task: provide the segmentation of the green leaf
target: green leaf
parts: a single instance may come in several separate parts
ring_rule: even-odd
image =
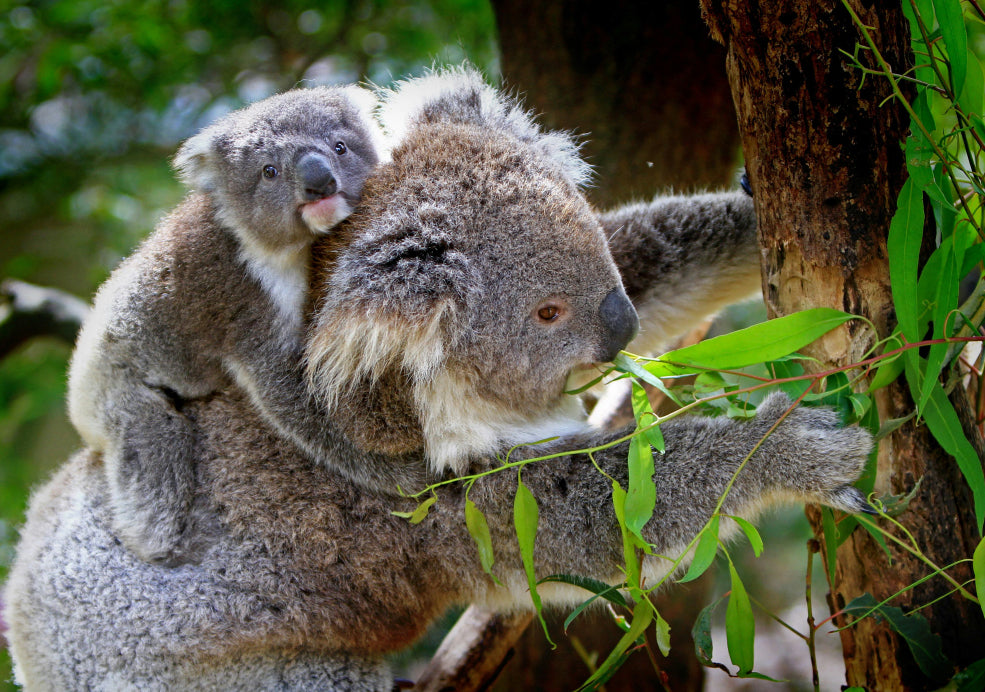
[[[563,624],[564,631],[567,632],[570,625],[581,613],[598,599],[602,598],[627,609],[631,608],[617,586],[613,586],[597,580],[577,575],[558,574],[541,579],[538,584],[553,582],[573,585],[592,592],[593,596],[580,604],[568,615]]]
[[[946,337],[945,326],[949,315],[957,306],[959,285],[957,252],[953,240],[945,240],[939,250],[945,252],[940,274],[936,282],[936,292],[932,317],[934,328],[933,336],[936,340]],[[948,343],[939,343],[931,346],[927,358],[927,362],[923,383],[917,405],[918,411],[923,411],[943,367],[945,357],[949,348]],[[952,319],[950,327],[953,329],[956,320]]]
[[[878,620],[887,622],[892,629],[903,638],[922,672],[934,681],[942,681],[950,677],[952,666],[944,654],[940,637],[931,631],[929,623],[921,613],[904,614],[900,608],[878,603],[871,594],[866,593],[850,602],[844,609],[845,613],[857,617],[872,616]]]
[[[911,342],[918,340],[921,335],[918,329],[917,274],[920,250],[923,234],[924,214],[923,195],[909,178],[904,184],[899,195],[897,210],[892,219],[887,243],[892,291],[898,321],[907,340]]]
[[[792,361],[782,360],[776,360],[768,363],[768,368],[775,378],[779,379],[797,377],[804,374],[804,368],[800,363]],[[804,393],[810,388],[811,382],[807,380],[781,383],[779,388],[793,400],[799,400]]]
[[[983,74],[981,64],[974,52],[970,51],[968,55],[967,75],[964,88],[959,99],[961,109],[965,114],[982,113],[985,106],[985,78]]]
[[[657,645],[661,653],[665,657],[669,655],[671,647],[670,634],[671,629],[669,623],[656,611],[653,612],[656,620],[655,631]]]
[[[628,373],[653,386],[680,406],[684,405],[674,393],[668,389],[661,379],[662,377],[685,374],[690,374],[688,370],[670,366],[654,368],[653,365],[664,365],[648,362],[645,366],[621,352],[612,361],[614,368],[618,371]]]
[[[631,532],[627,529],[625,517],[626,492],[614,479],[612,489],[612,496],[613,506],[622,535],[623,541],[623,549],[627,580],[629,585],[639,585],[641,576],[639,562],[636,552],[638,541]]]
[[[717,370],[730,370],[768,361],[772,361],[788,355],[811,343],[833,329],[855,317],[851,315],[831,308],[816,308],[798,312],[736,331],[667,353],[660,357],[656,364],[679,364]]]
[[[976,595],[979,601],[979,604],[985,615],[985,539],[983,539],[976,548],[973,555],[973,568],[975,579],[975,583]]]
[[[491,576],[499,583],[491,569],[494,562],[494,555],[490,531],[487,521],[484,515],[471,500],[467,500],[465,507],[466,526],[476,544],[483,570]]]
[[[695,379],[694,384],[694,390],[696,393],[709,394],[722,390],[726,390],[729,386],[728,382],[723,378],[721,374],[713,371],[701,372]]]
[[[747,537],[753,549],[755,557],[759,557],[764,549],[764,542],[755,526],[743,518],[736,516],[729,517],[740,527]]]
[[[713,652],[713,642],[711,634],[712,614],[716,607],[725,599],[724,595],[701,610],[692,627],[691,633],[695,648],[695,657],[703,666],[718,668],[731,675],[731,671],[723,664],[712,660]]]
[[[982,659],[972,664],[967,668],[953,677],[952,682],[956,687],[956,692],[980,692],[985,689],[985,659]]]
[[[649,444],[663,454],[665,450],[664,440],[659,427],[654,425],[657,421],[657,417],[653,411],[645,390],[641,385],[634,381],[631,385],[631,401],[637,426],[644,429],[644,435]]]
[[[526,574],[531,597],[546,638],[552,649],[556,646],[551,639],[547,626],[542,614],[542,605],[537,586],[533,556],[539,516],[538,506],[534,497],[530,491],[523,483],[518,481],[517,491],[514,500],[514,523],[522,560]]]
[[[629,630],[624,634],[606,659],[578,690],[595,690],[601,685],[608,681],[625,660],[627,650],[644,636],[646,630],[654,619],[654,611],[652,606],[646,598],[637,603],[633,611],[632,620]]]
[[[411,524],[418,524],[424,520],[427,516],[432,505],[434,505],[437,500],[437,496],[433,495],[422,502],[421,502],[415,510],[410,515],[409,520]]]
[[[726,611],[726,637],[729,654],[733,664],[739,667],[740,674],[750,672],[754,666],[754,653],[755,625],[750,601],[747,593],[733,565],[730,562],[729,567],[731,579],[731,590]]]
[[[912,184],[918,189],[922,191],[934,184],[932,165],[935,155],[933,146],[916,126],[911,127],[912,133],[905,141],[905,152],[907,168]]]
[[[549,583],[562,583],[572,585],[593,593],[596,597],[600,597],[622,607],[629,609],[630,607],[620,591],[620,586],[611,585],[599,580],[579,575],[557,574],[540,579],[538,584]]]
[[[878,501],[882,506],[882,510],[887,516],[894,517],[900,515],[907,509],[912,501],[919,493],[923,481],[925,477],[921,476],[914,484],[912,489],[908,493],[897,495],[887,493],[883,493],[878,497]]]
[[[967,71],[968,54],[967,33],[964,22],[963,14],[959,0],[933,0],[934,6],[944,43],[946,47],[951,71],[951,76],[955,95],[960,96],[963,90]]]
[[[681,583],[693,581],[702,575],[712,564],[717,553],[720,517],[716,514],[711,519],[702,532],[695,550],[694,557],[684,577],[678,580]]]
[[[641,531],[652,516],[656,503],[656,486],[653,479],[654,471],[654,461],[652,449],[649,442],[640,434],[630,440],[628,461],[629,467],[628,491],[624,507],[626,527],[646,546],[647,542],[643,537]]]

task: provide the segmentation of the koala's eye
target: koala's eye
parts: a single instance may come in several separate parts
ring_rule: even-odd
[[[560,310],[558,306],[551,304],[540,307],[537,311],[537,317],[543,322],[553,322],[560,316]]]
[[[278,169],[272,165],[265,165],[262,171],[264,178],[271,179],[276,178],[279,173]]]
[[[341,141],[337,141],[334,147],[335,152],[340,155],[344,154],[348,151],[346,144]]]

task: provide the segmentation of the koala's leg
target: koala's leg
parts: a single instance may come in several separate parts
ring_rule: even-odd
[[[743,191],[728,193],[659,197],[648,203],[631,204],[602,213],[600,219],[627,292],[640,314],[641,332],[629,349],[642,353],[650,352],[727,305],[751,296],[760,288],[760,256],[753,200]]]
[[[761,406],[757,418],[743,422],[722,418],[683,417],[662,425],[667,453],[655,456],[656,507],[642,534],[653,545],[654,555],[678,558],[716,510],[720,497],[725,497],[719,514],[753,520],[765,508],[783,502],[816,502],[853,513],[869,509],[863,495],[852,486],[862,473],[872,446],[871,436],[861,428],[840,428],[833,410],[796,407],[768,437],[767,432],[791,406],[788,398],[775,394]],[[615,583],[622,581],[622,539],[612,505],[612,478],[627,490],[627,442],[593,453],[596,464],[610,477],[600,474],[586,455],[578,454],[530,464],[522,469],[522,479],[539,503],[539,519],[535,558],[538,578],[559,573],[584,575]],[[505,583],[519,583],[518,598],[524,603],[526,584],[512,528],[511,498],[515,492],[516,473],[496,473],[475,483],[469,496],[487,516],[494,537],[498,574]],[[626,429],[619,433],[557,441],[541,453],[596,446],[632,432]],[[649,556],[646,574],[651,585],[671,568],[671,560]],[[720,538],[726,538],[737,529],[726,517],[721,524]]]
[[[108,429],[110,441],[105,453],[105,459],[114,527],[125,545],[146,561],[168,565],[175,565],[196,560],[201,546],[195,546],[188,524],[195,488],[195,450],[196,438],[194,424],[180,411],[180,399],[172,391],[132,382],[110,407],[112,417]]]

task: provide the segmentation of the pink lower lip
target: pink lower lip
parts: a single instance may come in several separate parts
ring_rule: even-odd
[[[317,231],[323,231],[334,226],[349,213],[347,202],[340,194],[336,194],[304,204],[300,208],[302,218],[309,227]]]

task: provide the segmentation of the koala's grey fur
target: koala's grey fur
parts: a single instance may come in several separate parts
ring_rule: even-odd
[[[114,525],[126,545],[146,559],[172,562],[193,559],[203,549],[187,525],[194,486],[194,429],[184,410],[189,401],[211,395],[235,380],[278,429],[316,454],[323,411],[305,392],[301,360],[302,325],[312,242],[350,214],[361,193],[363,182],[380,159],[382,135],[372,115],[376,100],[369,91],[356,87],[299,89],[275,96],[224,117],[182,145],[174,162],[194,192],[162,222],[153,235],[118,268],[97,294],[92,313],[83,326],[69,374],[69,416],[90,448],[103,453],[112,500]]]
[[[199,432],[194,527],[211,538],[199,563],[169,568],[141,561],[114,537],[111,490],[96,452],[83,451],[34,497],[5,595],[17,679],[31,689],[205,689],[390,690],[391,682],[382,656],[409,644],[451,605],[477,602],[504,609],[530,607],[527,582],[512,524],[516,471],[486,475],[468,493],[488,520],[501,587],[485,574],[463,518],[464,487],[443,485],[428,516],[416,527],[392,512],[413,510],[416,502],[360,481],[364,478],[421,481],[449,470],[474,472],[496,468],[511,445],[561,435],[552,442],[513,450],[512,460],[558,451],[570,454],[525,466],[521,477],[538,501],[540,519],[534,558],[538,577],[565,572],[621,584],[622,538],[611,504],[611,482],[580,449],[617,440],[628,433],[591,430],[563,393],[567,373],[612,353],[631,338],[636,324],[597,216],[577,189],[583,169],[573,148],[538,140],[525,113],[470,72],[458,70],[405,83],[389,101],[388,123],[402,138],[387,162],[366,183],[362,207],[333,234],[345,239],[320,256],[314,290],[317,316],[307,345],[311,383],[329,410],[327,424],[340,439],[337,457],[315,464],[266,420],[246,393],[234,388],[185,405]],[[667,451],[656,466],[657,508],[643,532],[655,548],[644,567],[648,584],[670,568],[658,555],[678,556],[711,514],[739,466],[790,406],[783,396],[773,396],[751,422],[683,417],[662,426]],[[866,431],[840,428],[832,411],[795,408],[743,465],[720,511],[748,519],[779,499],[819,502],[853,512],[864,502],[851,485],[860,475],[873,442]],[[635,210],[621,233],[640,237],[644,246],[680,248],[680,275],[702,271],[707,258],[739,256],[731,251],[686,251],[676,239],[697,231],[667,223],[657,205]],[[661,302],[661,280],[625,252],[620,267],[640,300]],[[755,225],[728,224],[707,231],[707,246],[729,248],[754,243]],[[594,462],[626,488],[628,442],[594,453]],[[575,603],[585,598],[571,587],[544,584],[539,590],[546,603]],[[698,198],[696,207],[728,208],[727,198]],[[723,537],[737,528],[723,519]]]

